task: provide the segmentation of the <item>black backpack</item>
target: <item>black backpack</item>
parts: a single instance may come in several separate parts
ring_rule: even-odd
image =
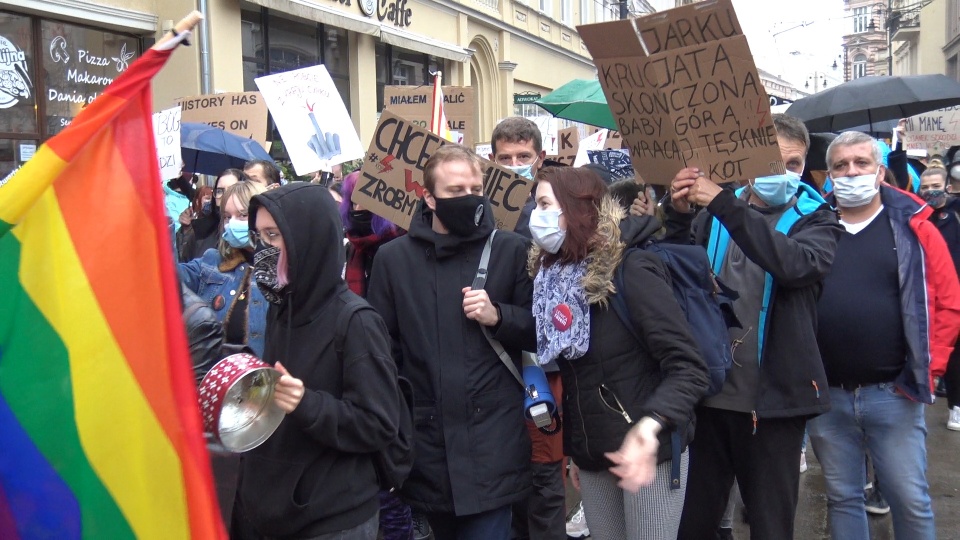
[[[397,406],[399,411],[399,427],[397,437],[384,449],[378,452],[375,457],[375,464],[381,489],[388,491],[399,490],[411,472],[414,460],[414,434],[413,415],[414,401],[412,384],[407,378],[398,376],[399,393]],[[348,301],[339,314],[335,337],[335,348],[338,358],[342,361],[343,350],[349,323],[354,314],[363,309],[375,310],[362,298],[351,293],[353,299]]]
[[[728,328],[739,326],[730,304],[738,296],[716,280],[705,250],[700,246],[658,243],[650,243],[642,249],[657,255],[669,271],[669,281],[675,296],[687,319],[696,345],[708,368],[710,384],[705,397],[716,395],[722,389],[727,372],[734,363]],[[618,292],[611,297],[611,305],[622,321],[639,341],[639,337],[636,333],[623,295],[626,291],[621,263],[615,271],[614,284]],[[624,251],[624,260],[630,252],[631,248]]]

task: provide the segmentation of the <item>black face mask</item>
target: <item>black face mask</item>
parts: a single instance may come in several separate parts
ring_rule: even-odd
[[[464,237],[469,237],[479,229],[484,217],[486,197],[471,194],[462,196],[449,198],[435,198],[436,206],[435,215],[451,234]]]
[[[358,211],[352,211],[349,213],[350,227],[350,232],[357,236],[368,236],[373,234],[372,225],[373,213],[368,210],[360,210]]]
[[[254,257],[254,278],[258,287],[266,300],[274,304],[279,305],[283,302],[282,294],[285,287],[279,285],[278,272],[278,266],[280,251],[279,247],[261,245],[256,251]]]

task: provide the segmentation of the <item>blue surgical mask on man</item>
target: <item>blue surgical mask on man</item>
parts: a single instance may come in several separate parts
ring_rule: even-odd
[[[533,180],[533,168],[539,159],[538,156],[534,161],[529,164],[525,165],[513,166],[504,166],[509,170],[523,177],[528,179]]]
[[[756,178],[752,186],[752,190],[754,194],[767,204],[771,206],[780,206],[786,204],[797,192],[801,179],[800,175],[791,171],[786,171],[785,174],[762,177]]]
[[[250,247],[249,240],[249,231],[248,222],[231,218],[224,227],[224,231],[222,235],[223,240],[227,242],[227,244],[236,249]]]

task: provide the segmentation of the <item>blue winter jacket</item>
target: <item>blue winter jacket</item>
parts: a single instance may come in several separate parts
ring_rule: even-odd
[[[222,267],[223,259],[216,249],[208,249],[201,258],[177,265],[180,281],[210,305],[216,313],[218,319],[222,324],[232,308],[246,271],[252,265],[242,260],[231,269],[229,263]],[[265,322],[268,304],[254,281],[250,282],[251,295],[248,304],[248,323],[246,344],[254,351],[257,357],[262,357],[264,350]]]

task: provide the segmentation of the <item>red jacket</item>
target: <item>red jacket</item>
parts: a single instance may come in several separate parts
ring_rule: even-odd
[[[927,403],[932,403],[933,385],[932,378],[943,374],[960,330],[960,283],[948,248],[938,229],[928,219],[933,209],[918,197],[902,190],[884,185],[881,188],[881,199],[889,211],[898,252],[902,303],[908,350],[908,366],[897,380],[898,388],[911,398]],[[916,242],[904,237],[901,226],[907,223]],[[915,310],[909,309],[911,305],[924,308]],[[920,250],[911,249],[918,244]]]

